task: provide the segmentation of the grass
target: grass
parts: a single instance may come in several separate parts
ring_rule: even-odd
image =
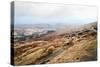
[[[97,50],[97,41],[96,40],[92,42],[91,42],[87,48],[86,49],[87,51],[92,52],[96,52]]]
[[[86,51],[88,51],[89,52],[91,56],[90,56],[92,61],[95,60],[97,60],[97,41],[95,40],[93,41],[92,41],[86,49]]]

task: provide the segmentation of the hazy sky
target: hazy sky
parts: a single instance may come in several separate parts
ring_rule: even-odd
[[[92,22],[97,21],[97,8],[92,6],[84,6],[74,5],[70,5],[56,4],[58,5],[54,4],[39,3],[29,2],[15,2],[15,18],[14,16],[15,20],[15,24],[38,24],[42,23],[53,24],[57,23],[72,24],[84,24]]]

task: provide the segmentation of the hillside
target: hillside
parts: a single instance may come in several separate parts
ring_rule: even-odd
[[[18,42],[14,44],[14,62],[15,60],[14,64],[17,65],[22,65],[26,64],[24,65],[33,64],[43,64],[60,63],[72,62],[87,61],[93,61],[97,60],[97,23],[95,22],[93,23],[88,24],[81,26],[82,27],[75,29],[77,30],[73,30],[69,32],[64,30],[64,32],[59,33],[61,34],[55,34],[58,32],[55,32],[45,35],[38,37],[35,41],[34,39],[30,39],[30,42],[29,40],[24,43],[22,43]]]

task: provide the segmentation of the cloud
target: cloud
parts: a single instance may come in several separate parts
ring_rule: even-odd
[[[31,23],[35,22],[38,23],[50,23],[59,22],[64,23],[70,21],[72,23],[74,22],[73,20],[77,19],[75,22],[77,22],[82,21],[79,19],[84,19],[86,21],[88,19],[93,20],[91,21],[96,21],[97,19],[97,8],[95,7],[86,6],[70,5],[60,5],[52,4],[40,3],[24,2],[15,2],[15,22],[17,23],[21,22],[22,23],[28,23],[26,22]]]

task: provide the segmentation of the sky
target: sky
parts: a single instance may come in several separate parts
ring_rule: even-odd
[[[89,6],[75,5],[70,5],[56,4],[40,3],[36,2],[38,3],[34,2],[36,3],[32,2],[22,2],[16,1],[15,3],[14,10],[15,8],[14,19],[14,23],[17,24],[60,24],[58,23],[65,24],[85,24],[97,21],[97,8],[93,6]]]

